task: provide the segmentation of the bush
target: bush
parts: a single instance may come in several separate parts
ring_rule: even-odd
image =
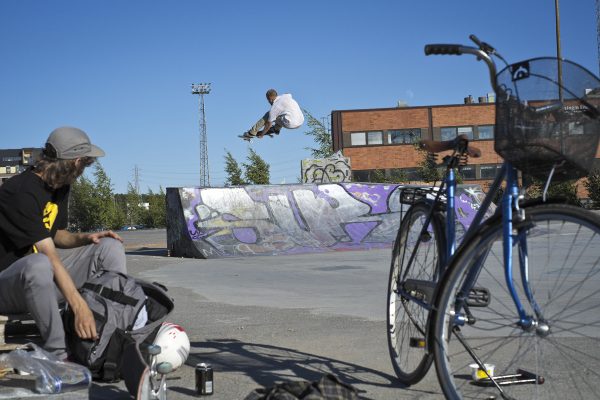
[[[600,170],[596,169],[596,170],[591,171],[586,180],[584,184],[588,192],[590,200],[592,201],[592,208],[596,209],[600,209]]]

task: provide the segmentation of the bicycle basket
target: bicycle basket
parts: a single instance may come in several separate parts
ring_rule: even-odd
[[[495,151],[526,175],[545,180],[554,166],[553,180],[564,180],[584,177],[591,169],[596,156],[600,132],[600,80],[584,68],[570,61],[553,58],[537,58],[510,65],[497,74],[498,89],[496,104]],[[559,62],[562,69],[562,75],[559,79],[558,69]]]

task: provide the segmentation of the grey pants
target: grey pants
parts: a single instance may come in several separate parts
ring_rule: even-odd
[[[256,122],[248,132],[248,134],[252,136],[256,136],[257,132],[263,128],[268,120],[269,116],[269,111],[263,117]],[[271,129],[275,130],[278,133],[284,125],[283,121],[284,115],[277,117],[277,118]]]
[[[22,258],[0,273],[0,313],[20,313],[29,312],[35,321],[42,337],[44,349],[55,354],[61,358],[66,356],[65,334],[59,310],[59,305],[64,299],[54,282],[52,266],[47,256],[40,253],[35,253]],[[91,275],[101,270],[108,270],[126,273],[126,259],[123,245],[117,240],[110,238],[102,238],[99,244],[92,244],[74,249],[64,250],[58,249],[59,254],[77,288],[81,287]]]

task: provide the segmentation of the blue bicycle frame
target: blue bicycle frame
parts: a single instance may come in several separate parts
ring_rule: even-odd
[[[541,311],[535,300],[529,284],[527,244],[526,229],[513,234],[514,222],[513,211],[517,211],[516,219],[522,221],[524,217],[523,211],[519,207],[520,196],[518,182],[517,171],[509,163],[505,162],[492,184],[488,193],[463,239],[463,243],[467,243],[481,224],[483,218],[502,182],[506,181],[506,188],[503,194],[500,210],[502,216],[503,232],[503,247],[504,267],[506,284],[517,310],[519,317],[518,325],[527,330],[536,328],[534,318],[526,313],[517,293],[513,278],[513,264],[512,260],[514,246],[518,244],[520,271],[522,284],[527,299],[532,306],[539,320],[541,317]],[[447,247],[448,261],[454,255],[456,247],[455,224],[456,215],[454,197],[456,186],[455,172],[450,168],[447,179],[447,214],[446,219]],[[461,292],[466,296],[474,285],[487,254],[483,253],[476,263],[477,267],[471,269],[466,278]],[[463,324],[464,320],[460,317],[456,319],[459,325]],[[457,305],[458,310],[463,306]]]

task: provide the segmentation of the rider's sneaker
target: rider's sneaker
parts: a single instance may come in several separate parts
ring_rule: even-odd
[[[242,134],[243,139],[244,138],[251,139],[258,137],[255,135],[251,135],[249,131],[247,131]]]
[[[277,126],[272,126],[266,133],[266,135],[279,135],[281,128],[275,127]]]

